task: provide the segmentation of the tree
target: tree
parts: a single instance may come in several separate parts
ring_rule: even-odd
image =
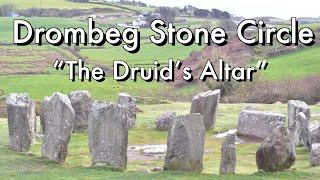
[[[158,7],[155,12],[160,14],[162,19],[163,20],[167,22],[172,22],[174,21],[177,14],[175,9],[174,8],[166,7]]]
[[[224,19],[220,21],[219,27],[223,28],[225,31],[235,31],[237,29],[237,25],[232,21],[229,19]]]
[[[8,14],[9,13],[14,11],[15,10],[15,6],[12,4],[4,4],[0,6],[0,16],[7,16]]]
[[[194,12],[194,16],[199,17],[208,17],[210,12],[209,10],[205,9],[196,9]]]

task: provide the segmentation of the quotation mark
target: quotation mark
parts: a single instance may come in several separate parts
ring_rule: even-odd
[[[175,64],[175,67],[178,69],[180,69],[182,65],[182,63],[179,59]]]
[[[61,69],[62,71],[64,68],[65,64],[66,64],[64,60],[59,60],[57,59],[54,63],[53,68],[55,68],[57,70]]]
[[[257,64],[256,68],[260,70],[266,70],[267,66],[268,66],[268,62],[265,60],[261,61],[260,59],[257,63]]]

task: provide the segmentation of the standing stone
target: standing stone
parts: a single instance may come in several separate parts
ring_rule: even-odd
[[[54,93],[51,97],[47,97],[43,105],[43,109],[40,111],[46,111],[41,113],[43,118],[42,121],[44,133],[43,141],[42,150],[41,156],[49,159],[55,162],[64,163],[67,156],[67,151],[69,142],[73,128],[75,114],[71,104],[70,100],[67,96],[60,93]]]
[[[307,149],[310,150],[311,150],[312,144],[320,143],[320,124],[310,124],[308,127],[308,134]]]
[[[305,145],[304,138],[301,137],[304,135],[300,134],[304,132],[304,130],[301,130],[307,126],[308,126],[310,117],[310,109],[308,105],[305,102],[296,100],[290,100],[288,103],[288,125],[289,129],[292,134],[294,138],[295,145],[297,146],[301,146]],[[299,113],[302,112],[305,114],[306,118],[302,119],[301,118],[299,122]]]
[[[280,114],[268,112],[256,111],[246,110],[242,110],[239,117],[237,133],[240,135],[255,138],[263,139],[269,136],[280,123],[284,123],[285,121],[285,116]]]
[[[29,98],[29,95],[24,93],[25,94],[11,94],[6,98],[6,102],[8,118],[9,137],[10,141],[10,148],[15,151],[24,152],[30,149],[31,144],[35,143],[36,125],[35,103]]]
[[[156,120],[156,129],[160,131],[164,131],[169,130],[172,124],[172,123],[176,117],[176,113],[174,112],[168,112],[166,113],[165,113],[159,116]]]
[[[236,135],[234,134],[228,134],[221,148],[221,157],[220,170],[220,174],[235,174],[236,156],[236,144],[235,146]]]
[[[40,118],[41,134],[44,135],[45,131],[45,120],[48,115],[48,114],[50,111],[51,110],[47,109],[49,107],[50,99],[51,101],[50,97],[45,97],[41,104]]]
[[[88,128],[88,117],[89,111],[91,107],[93,102],[90,93],[87,91],[76,91],[70,93],[69,96],[72,106],[75,112],[74,128],[73,129],[74,132],[86,132]]]
[[[281,171],[287,170],[293,165],[296,158],[295,145],[293,139],[290,132],[287,127],[283,124],[280,124],[271,135],[270,137],[266,138],[260,146],[256,153],[256,161],[258,169],[261,170],[268,172],[272,172]]]
[[[303,112],[300,112],[298,115],[298,121],[297,125],[298,123],[299,125],[296,130],[298,137],[298,141],[299,143],[295,145],[307,146],[308,142],[308,132],[309,120]]]
[[[320,144],[318,143],[314,144],[312,144],[312,147],[310,153],[310,166],[316,167],[314,166],[320,166]]]
[[[212,90],[205,92],[197,94],[193,99],[190,113],[200,113],[202,117],[203,123],[206,129],[206,130],[210,130],[214,128],[216,120],[216,114],[219,102],[220,100],[221,92],[220,90],[210,91]]]
[[[201,119],[201,114],[189,114],[191,115],[179,116],[175,119],[171,128],[168,133],[167,146],[167,150],[164,163],[164,170],[173,170],[195,172],[202,172],[203,168],[203,157],[205,137],[205,128]]]
[[[137,110],[136,99],[128,94],[124,93],[120,93],[118,99],[117,103],[126,109],[127,113],[127,124],[128,128],[134,128],[136,124],[136,116]]]
[[[89,128],[88,126],[90,152],[92,159],[93,166],[105,166],[117,170],[122,170],[126,169],[127,165],[127,151],[128,137],[127,118],[126,109],[119,105],[115,104],[108,104],[103,102],[95,101],[89,113]]]

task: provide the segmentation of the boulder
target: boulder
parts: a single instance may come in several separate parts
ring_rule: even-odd
[[[93,102],[90,93],[87,91],[76,91],[70,93],[69,96],[72,106],[75,112],[74,128],[73,129],[74,132],[86,132],[88,128],[88,117],[89,111],[91,108]]]
[[[268,172],[284,171],[289,169],[294,163],[296,158],[295,145],[293,139],[289,130],[284,124],[280,124],[275,130],[269,137],[265,139],[258,149],[256,153],[256,161],[258,169]]]
[[[220,174],[235,174],[236,156],[236,144],[235,146],[236,135],[234,134],[228,134],[221,148],[221,155],[220,170]]]
[[[305,138],[303,137],[302,139],[303,134],[302,133],[304,132],[303,128],[307,127],[309,123],[310,115],[310,109],[308,105],[305,102],[297,100],[290,100],[288,103],[288,126],[291,133],[294,138],[295,145],[298,146],[302,146],[306,144],[304,140]],[[305,114],[306,118],[300,119],[300,122],[299,119],[299,113],[302,112]]]
[[[156,129],[160,131],[166,131],[170,129],[172,123],[176,117],[176,113],[174,112],[169,112],[165,113],[161,115],[157,118],[155,123],[156,125]]]
[[[206,130],[210,130],[214,128],[216,120],[216,115],[219,102],[220,100],[221,92],[220,90],[210,91],[212,90],[209,91],[200,93],[193,97],[191,109],[190,113],[200,113],[202,117],[203,123],[206,129]]]
[[[317,144],[312,144],[311,150],[310,153],[310,166],[316,167],[314,166],[320,166],[320,143],[315,143]]]
[[[205,128],[201,119],[201,114],[189,114],[191,115],[179,116],[175,119],[171,128],[169,131],[167,141],[167,150],[164,163],[164,170],[172,170],[192,172],[202,172],[203,168],[203,158],[205,138]]]
[[[43,129],[44,132],[42,149],[41,156],[49,159],[55,162],[64,163],[67,156],[68,146],[73,129],[74,123],[75,113],[72,107],[69,97],[60,93],[55,93],[50,97],[45,98],[45,103],[43,103],[43,108],[41,109]]]
[[[298,126],[295,131],[298,138],[298,141],[295,142],[295,145],[298,146],[307,146],[308,142],[308,132],[309,120],[303,112],[300,112],[298,115],[298,123],[296,123]]]
[[[45,132],[45,120],[48,115],[48,114],[50,111],[49,109],[45,109],[49,107],[50,99],[51,101],[50,97],[45,97],[41,104],[40,117],[41,133],[43,136]]]
[[[6,98],[6,102],[8,119],[9,136],[10,142],[10,148],[15,151],[24,152],[29,150],[31,145],[36,141],[35,137],[36,133],[36,124],[35,103],[29,97],[29,95],[25,93],[21,94],[11,94]]]
[[[136,99],[128,94],[124,93],[120,93],[118,99],[117,103],[126,109],[127,113],[127,124],[128,128],[134,128],[136,124],[136,118],[137,110]]]
[[[307,129],[308,131],[307,150],[311,150],[312,144],[320,143],[320,124],[316,123],[318,124],[310,124]]]
[[[240,113],[238,124],[237,134],[243,136],[262,139],[268,137],[279,124],[280,123],[285,122],[285,116],[280,114],[269,112],[256,111],[246,110],[242,110]]]
[[[89,113],[89,124],[88,128],[89,138],[89,143],[90,153],[92,158],[92,162],[93,166],[102,166],[111,168],[115,170],[125,170],[127,166],[127,151],[128,137],[127,116],[126,109],[119,105],[115,104],[109,104],[99,101],[95,101]]]

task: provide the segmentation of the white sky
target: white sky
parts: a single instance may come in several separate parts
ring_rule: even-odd
[[[287,19],[291,17],[320,17],[320,0],[262,0],[202,0],[139,0],[151,5],[164,6],[175,6],[182,7],[185,5],[191,5],[195,6],[199,8],[204,8],[209,9],[216,8],[221,10],[225,10],[231,13],[243,16],[247,18],[261,16],[272,16]]]

